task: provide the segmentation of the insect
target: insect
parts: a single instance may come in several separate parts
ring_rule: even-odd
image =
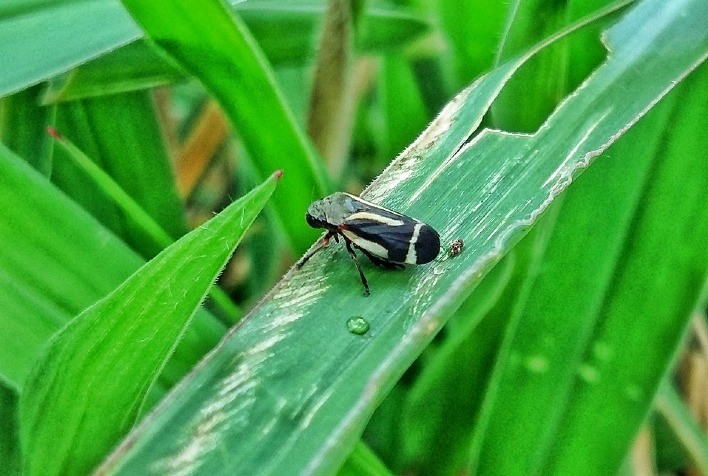
[[[341,235],[348,252],[356,266],[365,290],[365,297],[370,294],[369,286],[354,249],[355,248],[365,254],[374,265],[387,268],[400,269],[406,264],[424,264],[433,260],[440,252],[440,239],[438,233],[430,226],[418,220],[374,204],[347,193],[338,192],[312,203],[308,208],[306,218],[309,225],[314,228],[325,228],[327,232],[323,239],[296,265],[299,269],[317,252],[326,246],[333,236],[338,243]]]
[[[459,255],[462,251],[464,244],[463,240],[460,238],[456,238],[451,244],[449,252],[450,257],[454,257]]]

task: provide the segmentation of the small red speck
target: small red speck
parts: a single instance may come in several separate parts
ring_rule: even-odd
[[[52,126],[48,126],[47,128],[47,132],[53,137],[58,140],[63,140],[63,138],[61,134],[53,127]]]
[[[279,169],[274,172],[274,177],[275,175],[276,180],[280,180],[282,178],[283,172],[283,171]]]

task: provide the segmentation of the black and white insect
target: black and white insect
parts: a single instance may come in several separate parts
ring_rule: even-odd
[[[327,245],[333,236],[338,243],[340,235],[357,268],[367,297],[370,293],[369,286],[354,249],[360,250],[376,265],[388,268],[401,269],[404,264],[424,264],[433,260],[440,252],[440,240],[438,232],[430,226],[418,220],[374,204],[347,193],[338,192],[312,203],[308,208],[306,218],[308,224],[314,228],[325,228],[327,232],[320,242],[298,262],[297,267],[301,267],[317,252]]]

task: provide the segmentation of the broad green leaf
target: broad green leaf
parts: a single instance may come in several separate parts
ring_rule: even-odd
[[[468,472],[515,474],[548,474],[538,467],[544,447],[557,440],[559,414],[573,405],[582,353],[589,353],[587,332],[598,325],[603,304],[600,295],[607,291],[609,281],[628,260],[619,250],[627,247],[625,240],[640,241],[642,237],[632,236],[629,226],[641,217],[642,209],[655,205],[659,199],[647,200],[642,188],[647,180],[662,180],[647,173],[663,159],[658,157],[668,141],[662,134],[669,122],[690,136],[698,110],[677,112],[676,101],[705,105],[706,101],[683,88],[674,91],[614,145],[567,191],[547,245],[533,244],[544,258],[540,269],[528,277],[521,288],[500,300],[513,305],[502,313],[492,312],[473,333],[461,334],[462,339],[449,338],[433,364],[427,366],[412,395],[403,434],[415,446],[409,450],[407,466],[416,468],[427,474],[446,474]],[[594,453],[593,464],[612,457],[618,465],[632,440],[633,433],[613,431],[603,436],[590,422],[575,428],[575,432],[587,434],[589,440],[578,455],[571,455],[570,459],[581,460],[592,440],[602,441],[603,449]],[[486,331],[488,324],[511,329],[518,325],[518,333],[512,346],[503,345],[503,333],[490,340]],[[690,249],[675,243],[645,257],[650,267],[657,254],[686,254]],[[492,378],[476,369],[493,361],[508,362],[505,369]],[[571,473],[616,473],[606,468],[602,470],[585,461]],[[696,164],[696,155],[682,154],[662,160],[681,167],[682,162]],[[664,355],[666,366],[679,342],[659,347],[653,352]],[[635,431],[648,407],[650,399],[641,406],[631,402],[637,409],[633,422]],[[492,417],[488,409],[480,415],[479,397],[486,394],[494,406]],[[596,421],[616,421],[616,415],[593,411]],[[633,371],[646,372],[645,360],[636,360]],[[684,142],[678,150],[702,149],[694,144]],[[566,449],[562,446],[550,452],[550,457],[562,455]],[[660,367],[653,375],[655,386],[664,372]],[[601,397],[607,408],[613,397],[609,392]],[[685,322],[688,313],[679,311],[674,318]],[[630,312],[622,318],[635,323],[637,317]],[[477,321],[465,315],[465,323],[472,327]],[[626,409],[621,419],[627,421],[632,410]],[[484,348],[492,345],[492,358],[488,357]],[[477,460],[470,464],[470,447],[476,456]],[[688,79],[692,85],[700,83],[700,77]],[[693,264],[699,267],[702,260],[694,255]],[[647,337],[659,327],[646,328]],[[608,448],[619,448],[613,456]],[[513,449],[509,448],[508,441],[515,441]],[[471,442],[473,435],[477,438],[474,448]],[[699,293],[700,286],[689,286]],[[483,289],[480,285],[471,298]],[[692,216],[698,226],[699,216]],[[675,293],[667,292],[669,300]],[[517,314],[509,325],[510,316]]]
[[[0,335],[13,337],[0,345],[0,378],[17,391],[21,391],[26,375],[46,341],[74,316],[110,292],[143,264],[143,260],[114,235],[21,159],[0,144],[0,300],[3,304],[3,311],[0,315]],[[167,387],[193,366],[196,360],[213,347],[224,332],[223,326],[201,309],[185,335],[186,345],[179,345],[163,376]]]
[[[400,424],[397,429],[401,443],[401,450],[395,463],[396,473],[415,472],[422,474],[452,474],[464,464],[471,435],[471,428],[482,399],[487,381],[506,325],[506,316],[510,311],[523,280],[525,265],[518,262],[531,261],[520,259],[519,249],[529,250],[535,236],[533,230],[507,255],[490,272],[457,311],[446,327],[447,337],[441,346],[425,361],[425,366],[396,415]]]
[[[109,295],[79,315],[52,340],[28,379],[20,399],[20,435],[24,452],[24,469],[29,474],[83,474],[89,471],[132,425],[146,395],[199,305],[247,229],[270,197],[281,174],[277,171],[262,185],[232,204],[212,220],[181,238],[140,269]]]
[[[262,53],[239,18],[230,14],[221,1],[204,4],[197,11],[189,1],[162,0],[158,1],[124,0],[124,4],[148,32],[150,38],[188,70],[200,79],[220,103],[240,136],[260,176],[265,177],[270,171],[282,167],[289,176],[289,180],[272,196],[275,212],[293,250],[304,251],[316,234],[301,218],[313,195],[322,196],[327,188],[325,174],[310,143],[296,124],[276,84],[271,70]]]
[[[366,267],[373,296],[365,298],[347,253],[334,245],[312,258],[301,270],[293,269],[229,336],[123,443],[101,467],[99,473],[123,474],[178,472],[205,474],[236,469],[244,473],[270,474],[287,467],[292,472],[329,473],[338,467],[351,449],[376,405],[488,270],[586,166],[705,58],[708,44],[705,31],[700,26],[706,8],[700,0],[642,2],[606,34],[611,56],[579,89],[562,104],[535,135],[518,136],[487,130],[470,137],[505,81],[524,59],[508,63],[481,78],[455,98],[431,125],[367,190],[364,197],[437,226],[444,246],[459,236],[467,243],[463,253],[452,259],[444,252],[433,263],[396,273]],[[364,336],[347,332],[347,319],[361,316],[371,324]]]
[[[177,79],[181,75],[177,69],[143,42],[136,42],[144,35],[117,0],[7,0],[0,4],[0,68],[4,73],[0,79],[0,97],[21,90],[93,60],[97,62],[53,85],[47,99],[51,100],[88,97],[101,93],[121,92],[150,87]],[[292,62],[305,63],[312,55],[315,35],[324,9],[324,0],[300,0],[296,2],[253,1],[232,3],[231,9],[242,17],[272,63]],[[373,4],[366,10],[356,43],[360,51],[373,52],[396,48],[425,32],[430,25],[412,12],[408,7],[382,2]],[[120,51],[127,45],[130,53]]]

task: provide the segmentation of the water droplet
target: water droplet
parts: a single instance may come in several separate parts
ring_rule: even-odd
[[[370,326],[367,320],[360,316],[352,316],[347,321],[347,327],[350,332],[357,335],[362,335],[366,334],[369,330]]]

